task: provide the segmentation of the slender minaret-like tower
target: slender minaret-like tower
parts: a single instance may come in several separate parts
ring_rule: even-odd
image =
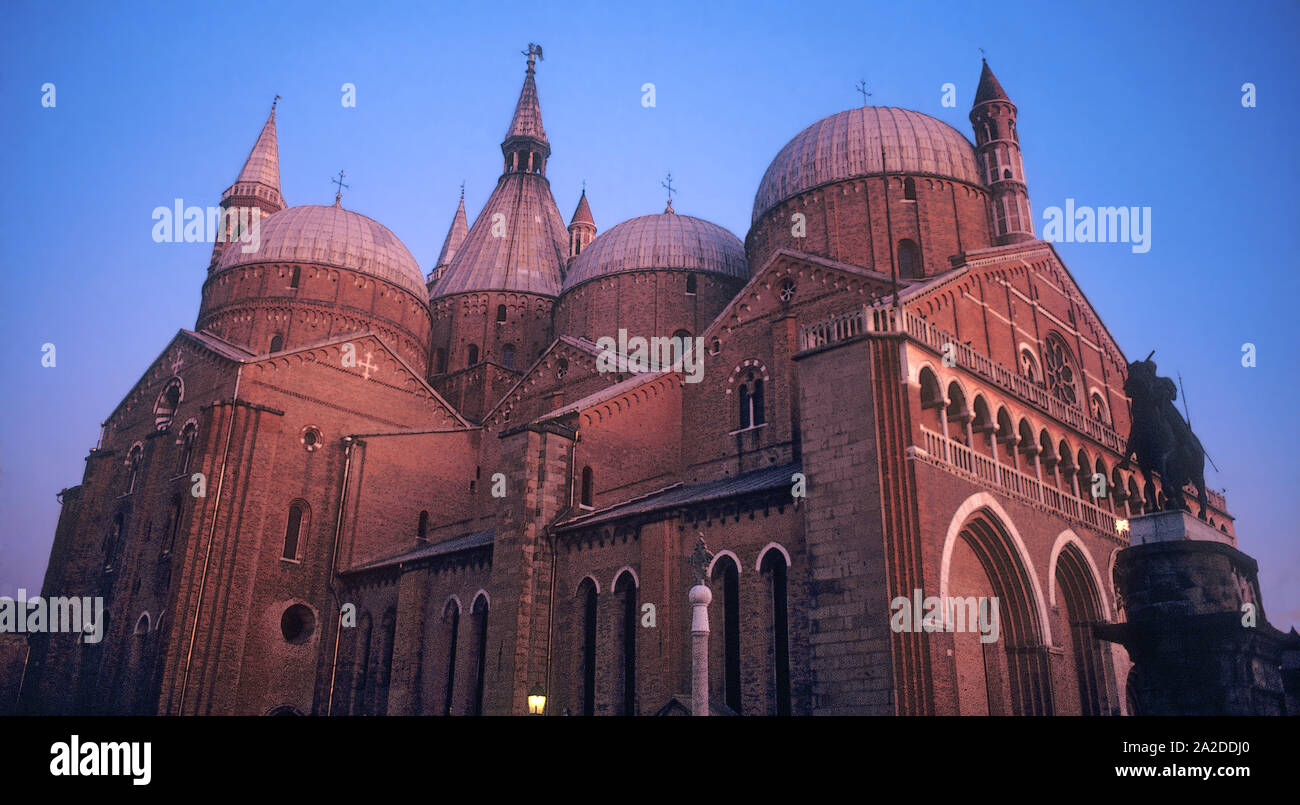
[[[974,129],[977,157],[990,193],[991,216],[995,246],[1035,239],[1032,216],[1016,127],[1017,107],[1010,100],[985,60],[970,117]]]
[[[570,262],[594,239],[597,229],[585,193],[584,186],[579,202],[571,219],[568,229],[570,238],[569,258]]]
[[[236,228],[240,221],[249,221],[252,217],[248,211],[258,209],[258,220],[286,208],[281,192],[278,162],[278,145],[275,114],[279,96],[275,98],[269,115],[237,179],[223,192],[220,204],[224,229],[221,237],[215,238],[209,270],[215,267],[230,242],[238,236]]]

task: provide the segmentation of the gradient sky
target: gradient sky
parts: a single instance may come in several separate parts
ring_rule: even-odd
[[[1182,373],[1194,427],[1221,472],[1207,468],[1210,487],[1227,490],[1242,549],[1259,560],[1266,612],[1281,629],[1300,623],[1297,348],[1291,329],[1299,296],[1295,217],[1300,17],[1296,3],[862,3],[735,4],[694,2],[611,3],[430,3],[3,4],[0,151],[5,154],[0,214],[14,236],[0,266],[0,356],[7,371],[0,421],[0,594],[39,590],[58,514],[57,491],[78,483],[102,421],[179,328],[194,326],[210,245],[153,243],[151,211],[157,206],[214,204],[238,172],[277,93],[282,188],[289,205],[332,203],[331,175],[347,170],[345,206],[387,224],[428,271],[446,234],[462,179],[472,221],[499,175],[499,147],[524,73],[521,51],[530,40],[545,45],[537,81],[553,156],[547,173],[566,221],[585,181],[598,227],[663,210],[662,176],[670,169],[679,190],[675,208],[746,235],[755,190],[769,161],[794,134],[824,116],[862,103],[853,85],[865,77],[875,104],[915,108],[971,134],[967,116],[980,69],[980,46],[1020,113],[1018,126],[1038,233],[1048,205],[1151,206],[1152,249],[1136,255],[1126,245],[1058,244],[1059,254],[1131,360],[1155,348],[1161,374]],[[941,107],[941,84],[956,84],[958,108]],[[41,368],[41,344],[56,344],[57,367]],[[357,108],[342,108],[340,86],[356,84]],[[42,108],[40,87],[56,84],[57,108]],[[1245,81],[1257,85],[1257,108],[1240,104]],[[645,82],[656,84],[657,107],[640,105]],[[1257,347],[1257,367],[1240,365],[1245,342]]]

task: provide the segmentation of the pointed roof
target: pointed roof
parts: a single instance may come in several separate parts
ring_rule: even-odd
[[[586,197],[584,189],[570,222],[570,226],[577,224],[588,224],[595,229],[595,223]]]
[[[999,100],[1010,101],[1007,95],[989,67],[987,61],[983,61],[981,73],[975,98],[974,105],[978,105],[985,102]]]
[[[549,147],[543,125],[538,94],[535,82],[535,71],[532,58],[530,57],[525,78],[510,125],[503,142],[503,148],[513,140],[522,138],[538,142]]]
[[[250,196],[263,199],[283,209],[285,205],[280,188],[280,176],[278,162],[278,143],[275,116],[277,100],[273,102],[270,113],[237,179],[223,194],[223,200],[232,196]]]
[[[464,201],[464,192],[462,188],[459,204],[437,260],[435,267],[442,267],[448,265],[453,259],[468,234],[468,227]]]

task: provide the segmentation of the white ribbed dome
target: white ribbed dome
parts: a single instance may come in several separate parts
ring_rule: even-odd
[[[236,241],[228,245],[214,274],[242,265],[270,262],[308,263],[350,269],[387,281],[410,291],[423,300],[427,293],[423,275],[416,260],[402,242],[389,230],[377,221],[337,206],[303,205],[282,210],[262,219],[259,226],[260,245],[256,251],[245,253],[243,243]]]
[[[775,157],[763,177],[753,205],[753,220],[780,203],[804,192],[828,183],[889,172],[943,176],[978,186],[983,185],[971,142],[949,124],[914,111],[890,107],[866,107],[847,110],[820,120],[796,135]]]
[[[564,287],[566,291],[584,282],[601,276],[650,269],[708,271],[749,280],[749,270],[743,246],[737,237],[722,227],[694,217],[667,212],[661,214],[637,217],[619,224],[594,239],[573,262],[565,278]]]

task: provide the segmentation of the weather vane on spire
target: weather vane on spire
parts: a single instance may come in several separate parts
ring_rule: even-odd
[[[544,59],[542,52],[542,46],[529,42],[527,51],[520,52],[528,57],[527,63],[529,72],[533,70],[537,59]]]
[[[344,183],[342,179],[346,176],[342,168],[339,173],[338,177],[330,179],[334,183],[339,186],[336,193],[335,206],[341,206],[341,193],[342,189],[350,187],[350,185]]]
[[[274,97],[272,107],[272,112],[274,112],[278,103],[281,98],[277,93]]]
[[[980,47],[976,48],[980,51],[982,59],[982,61],[986,61],[986,56],[984,48]]]
[[[465,180],[462,180],[460,187],[460,197],[463,202],[464,197],[465,187]]]
[[[671,171],[667,172],[666,181],[661,182],[661,186],[668,190],[668,202],[666,212],[673,212],[672,203],[673,194],[674,194],[677,188],[673,185]]]
[[[863,107],[867,107],[867,97],[873,94],[868,91],[865,79],[861,79],[856,86],[857,91],[863,95]]]

